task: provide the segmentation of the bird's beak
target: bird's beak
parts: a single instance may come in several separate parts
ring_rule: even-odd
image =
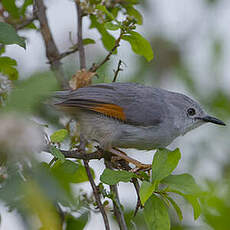
[[[226,124],[222,121],[214,117],[208,115],[200,118],[198,118],[204,121],[205,122],[210,122],[216,124],[225,126]]]

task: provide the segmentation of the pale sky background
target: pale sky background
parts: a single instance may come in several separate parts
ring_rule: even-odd
[[[147,38],[152,34],[165,34],[176,43],[184,42],[185,46],[184,52],[186,60],[189,64],[191,70],[197,78],[200,83],[198,86],[205,93],[219,83],[225,91],[230,92],[229,62],[230,60],[230,34],[229,30],[230,20],[230,0],[225,0],[219,1],[218,7],[214,7],[212,11],[208,10],[204,0],[195,0],[191,1],[183,0],[160,0],[150,1],[151,5],[144,17],[144,26],[138,30]],[[188,159],[196,152],[196,143],[202,142],[207,146],[208,153],[201,152],[195,154],[210,154],[215,157],[208,157],[197,164],[194,176],[198,182],[203,177],[218,178],[220,175],[218,164],[226,159],[226,154],[228,147],[226,144],[229,134],[229,128],[224,129],[211,125],[206,125],[187,134],[183,137],[178,138],[169,148],[179,147],[182,153],[182,159],[177,170],[177,173],[187,172],[190,167]],[[56,42],[60,50],[67,50],[71,45],[69,38],[69,33],[71,31],[75,42],[76,40],[76,30],[77,26],[75,6],[71,0],[47,0],[48,16],[50,25]],[[26,35],[28,39],[27,48],[26,50],[14,45],[8,47],[5,55],[9,56],[16,59],[18,63],[18,67],[22,77],[28,77],[34,72],[50,68],[47,64],[43,42],[38,32],[34,31],[28,32],[21,31],[21,35]],[[210,57],[209,49],[214,31],[214,36],[221,37],[224,47],[224,57],[221,68],[223,78],[213,81],[208,80],[209,72],[208,66]],[[115,65],[120,58],[128,65],[120,75],[118,78],[127,77],[132,74],[136,64],[133,62],[135,54],[132,53],[128,44],[123,42],[120,48],[117,56],[113,58]],[[0,230],[24,230],[20,224],[20,220],[15,213],[8,213],[2,204],[0,210],[2,218],[2,222],[0,226]],[[121,195],[121,201],[124,205],[129,204],[135,206],[136,198],[135,192],[131,185],[121,183],[119,187],[119,191]],[[154,152],[148,152],[128,150],[127,153],[141,161],[150,163]],[[100,214],[92,216],[91,220],[85,229],[88,230],[92,229],[96,230],[103,229],[103,222]],[[177,91],[187,94],[186,89],[175,80],[171,80],[164,83],[162,87],[170,90]],[[84,29],[86,33],[85,37],[95,37],[96,43],[100,38],[94,30],[88,30],[89,21],[84,20],[85,25]],[[103,162],[94,161],[90,165],[100,174],[103,170]],[[95,51],[99,48],[93,48],[93,46],[86,47],[86,55],[91,56],[90,61],[94,60]],[[82,186],[90,192],[90,187],[84,184]],[[184,221],[191,219],[192,212],[190,212],[188,219],[186,216]],[[114,226],[112,229],[119,229]],[[88,66],[92,63],[88,61]],[[215,140],[211,139],[215,136]]]

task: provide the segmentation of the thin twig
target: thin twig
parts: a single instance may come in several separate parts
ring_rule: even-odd
[[[114,77],[112,82],[116,82],[118,75],[119,72],[124,70],[120,68],[122,63],[122,62],[120,59],[118,63],[117,69],[118,70],[114,71]]]
[[[84,160],[84,164],[87,174],[89,181],[93,190],[93,193],[97,203],[97,205],[102,215],[104,221],[105,227],[106,230],[110,230],[109,223],[107,215],[105,211],[105,209],[101,201],[99,192],[95,183],[92,175],[90,169],[89,165],[87,160]]]
[[[118,192],[117,185],[110,185],[110,191],[114,196],[113,204],[114,214],[117,220],[118,224],[120,228],[120,230],[127,230],[127,226],[125,220],[123,211],[121,205]],[[110,161],[105,160],[105,162],[106,168],[113,169]]]
[[[121,39],[123,35],[123,32],[121,32],[119,36],[115,42],[115,44],[113,48],[109,52],[105,58],[100,62],[102,63],[96,64],[94,63],[89,70],[91,72],[96,72],[98,68],[99,68],[103,65],[108,61],[109,61],[112,54],[113,54],[117,47],[119,47]]]
[[[139,209],[139,208],[143,208],[142,204],[141,203],[139,191],[140,191],[140,186],[137,179],[136,178],[132,178],[131,183],[133,183],[134,186],[136,191],[137,197],[137,202],[136,207],[134,213],[134,217],[135,217]]]
[[[77,43],[76,45],[75,43],[74,48],[75,49],[69,50],[60,54],[58,58],[57,56],[57,60],[59,60],[65,58],[65,57],[74,53],[78,51],[79,51],[79,47]]]
[[[80,65],[81,69],[85,69],[86,67],[86,63],[85,52],[83,43],[82,32],[82,21],[83,17],[82,10],[80,5],[80,1],[76,0],[75,2],[77,10],[78,24],[78,30],[77,35],[78,41],[79,53]]]
[[[139,192],[140,188],[137,178],[133,178],[132,177],[131,182],[134,186],[136,191],[137,197],[137,202],[136,207],[134,212],[134,216],[136,216],[137,212],[138,212],[139,208],[143,208],[142,204],[141,203],[140,196]],[[119,161],[119,165],[120,165],[122,169],[129,171],[132,169],[129,165],[125,160],[121,160]]]
[[[18,30],[22,29],[33,22],[33,21],[37,19],[37,16],[35,15],[33,15],[33,17],[27,19],[21,22],[21,24],[19,24],[15,25],[15,29]]]
[[[69,50],[62,53],[56,58],[56,60],[60,60],[78,51],[79,51],[79,47],[78,43],[72,46],[75,47],[71,49],[71,47]],[[49,62],[48,62],[49,64],[51,63]],[[89,44],[84,44],[87,45]]]
[[[46,13],[46,8],[44,4],[43,0],[35,0],[34,3],[34,14],[38,19],[40,23],[40,28],[43,39],[45,43],[46,51],[46,55],[51,65],[51,68],[55,73],[57,80],[63,89],[64,88],[68,88],[68,83],[66,79],[65,78],[61,63],[61,62],[56,58],[60,56],[59,52],[55,43],[48,24],[48,21]]]

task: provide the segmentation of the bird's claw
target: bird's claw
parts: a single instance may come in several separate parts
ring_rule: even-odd
[[[141,165],[136,165],[136,167],[130,170],[130,172],[134,172],[135,173],[139,171],[150,171],[152,167],[152,165],[150,164],[139,164]]]

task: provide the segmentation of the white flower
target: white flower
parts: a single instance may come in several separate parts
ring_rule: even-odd
[[[28,119],[22,118],[18,116],[10,114],[0,115],[0,151],[4,150],[7,154],[10,153],[16,154],[36,152],[40,152],[44,143],[43,139],[44,140],[42,131],[40,127],[35,124],[35,123]]]

